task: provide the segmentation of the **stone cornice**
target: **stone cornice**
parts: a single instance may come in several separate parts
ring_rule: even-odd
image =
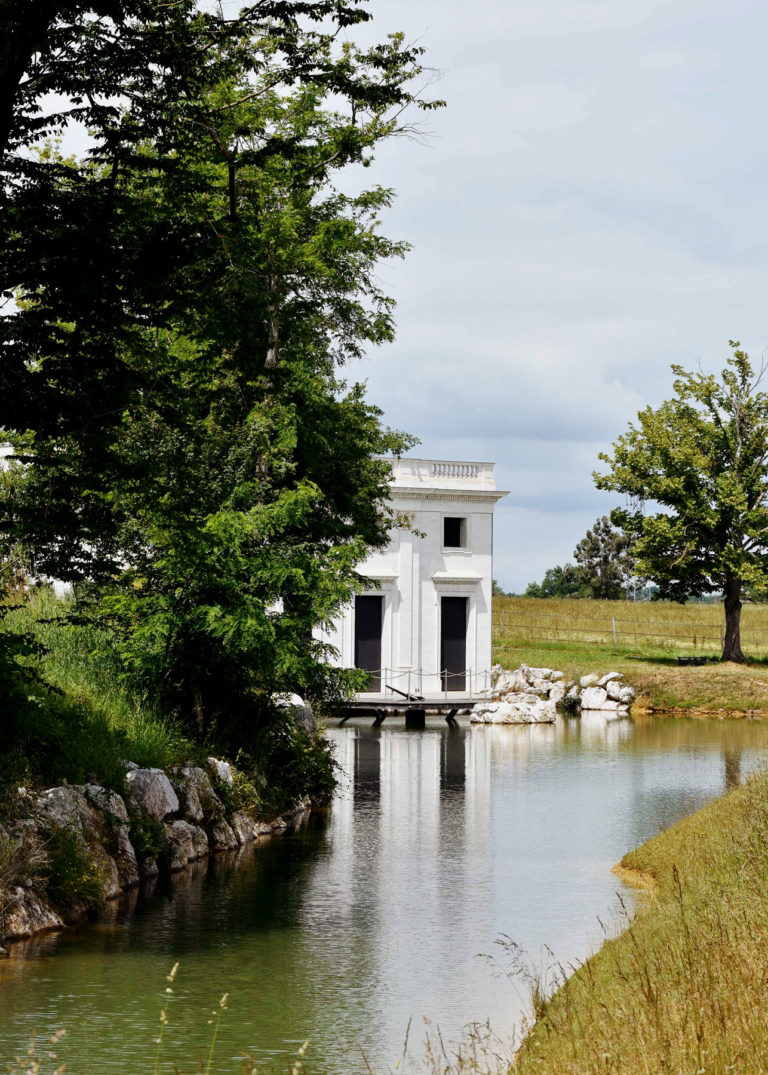
[[[409,499],[431,501],[468,501],[492,504],[506,496],[508,491],[493,491],[487,490],[483,491],[453,490],[426,490],[401,486],[391,487],[391,499]]]

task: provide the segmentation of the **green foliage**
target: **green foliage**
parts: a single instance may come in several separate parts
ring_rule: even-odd
[[[595,474],[596,486],[628,494],[638,506],[612,512],[612,521],[637,538],[634,550],[638,570],[658,585],[660,596],[681,601],[713,591],[724,593],[726,628],[723,659],[742,660],[739,629],[741,586],[763,587],[768,561],[768,395],[759,388],[764,370],[754,371],[745,352],[732,340],[733,352],[719,378],[673,366],[675,397],[654,410],[649,407],[638,414],[638,424],[618,439],[612,456],[600,455],[609,466],[608,474]],[[641,505],[650,500],[666,509],[645,514]]]
[[[567,562],[564,566],[557,566],[546,571],[541,584],[531,583],[526,587],[525,597],[553,598],[558,597],[587,598],[592,597],[592,591],[587,583],[582,569]]]
[[[255,761],[258,772],[263,774],[266,784],[262,799],[266,816],[295,804],[301,798],[308,797],[318,804],[329,800],[337,784],[335,773],[338,766],[334,754],[333,745],[321,737],[315,738],[293,724],[282,719],[263,733],[255,749]]]
[[[131,813],[130,826],[130,840],[139,862],[148,857],[156,859],[162,854],[167,842],[165,833],[162,823],[147,813],[135,811]]]
[[[0,621],[0,645],[10,649],[19,639],[21,647],[17,663],[10,667],[4,685],[0,739],[3,761],[0,777],[0,816],[7,816],[15,807],[15,788],[20,784],[47,784],[96,782],[122,792],[126,758],[144,766],[166,767],[194,755],[194,748],[173,723],[127,687],[124,673],[108,637],[87,626],[70,622],[71,603],[57,600],[46,588],[34,591],[26,602]]]
[[[616,600],[631,592],[634,580],[634,561],[631,553],[633,538],[612,526],[607,516],[598,519],[577,545],[574,554],[576,564],[567,563],[547,570],[541,583],[530,583],[525,592],[525,597],[554,598],[567,597],[585,599]],[[510,596],[503,593],[494,591],[495,596]]]
[[[98,906],[102,899],[101,879],[95,866],[89,862],[81,849],[75,834],[63,828],[57,827],[49,833],[46,845],[48,860],[42,875],[45,881],[47,894],[56,906],[69,909],[76,907],[92,908]]]
[[[632,554],[633,540],[631,536],[613,527],[607,516],[600,517],[577,545],[574,551],[574,557],[580,569],[580,574],[592,597],[599,600],[617,600],[631,592],[634,573],[634,562]]]
[[[312,630],[330,621],[359,585],[354,566],[388,536],[386,454],[400,454],[412,441],[385,429],[359,386],[338,379],[338,365],[393,337],[392,303],[378,285],[377,264],[407,249],[379,233],[379,218],[393,197],[385,188],[342,193],[334,177],[353,164],[369,164],[379,142],[404,131],[404,107],[433,108],[409,89],[424,74],[420,52],[395,35],[368,49],[340,43],[340,31],[369,17],[357,0],[316,0],[296,5],[266,0],[232,20],[190,0],[160,6],[126,0],[116,7],[130,17],[115,26],[98,17],[81,33],[80,5],[39,27],[37,49],[28,53],[35,75],[19,90],[0,215],[7,279],[23,300],[1,324],[0,419],[26,468],[10,495],[0,498],[0,542],[31,548],[37,573],[78,583],[79,614],[113,643],[124,675],[199,738],[233,750],[272,726],[271,696],[288,689],[318,700],[339,698],[352,687]],[[29,155],[31,132],[52,133],[63,118],[32,120],[46,84],[74,100],[74,113],[90,125],[95,146],[86,161],[64,161],[51,149]],[[122,110],[99,101],[131,102]]]
[[[249,772],[237,766],[232,766],[232,774],[233,782],[231,788],[225,786],[224,791],[228,807],[233,812],[244,812],[251,816],[259,816],[263,811],[263,796],[264,778],[254,772]]]

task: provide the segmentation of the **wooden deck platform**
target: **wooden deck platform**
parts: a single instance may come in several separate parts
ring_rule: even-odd
[[[449,725],[456,725],[456,715],[462,710],[471,709],[482,700],[476,696],[458,694],[447,699],[442,695],[438,697],[410,698],[381,698],[367,699],[361,698],[338,707],[334,715],[338,717],[340,724],[353,717],[373,716],[373,726],[379,726],[389,717],[405,716],[406,727],[424,728],[427,714],[442,715]]]

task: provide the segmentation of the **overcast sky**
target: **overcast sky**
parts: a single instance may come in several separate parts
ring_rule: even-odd
[[[367,378],[370,398],[383,408],[388,423],[418,435],[424,457],[495,461],[498,486],[511,491],[497,508],[495,573],[504,586],[519,592],[552,565],[571,559],[575,544],[594,521],[618,502],[614,495],[594,491],[590,473],[640,408],[670,396],[670,362],[719,371],[735,337],[757,358],[768,344],[768,153],[766,134],[768,8],[751,0],[473,0],[371,0],[376,37],[399,28],[422,43],[443,77],[433,92],[449,102],[445,110],[427,115],[429,145],[400,140],[382,148],[372,179],[397,189],[397,202],[385,219],[385,232],[414,244],[409,259],[384,266],[381,279],[398,303],[396,343],[376,350],[349,374]]]

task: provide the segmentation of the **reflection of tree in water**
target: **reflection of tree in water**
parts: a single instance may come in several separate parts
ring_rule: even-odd
[[[742,750],[739,746],[730,746],[724,745],[723,750],[724,770],[725,786],[726,790],[740,786],[741,781],[741,772]]]
[[[319,849],[325,842],[326,819],[321,814],[310,814],[292,834],[245,846],[237,851],[218,853],[160,882],[153,893],[142,893],[136,911],[129,919],[130,945],[172,950],[178,953],[199,951],[219,945],[223,940],[290,927],[299,915],[307,888],[317,867]]]

